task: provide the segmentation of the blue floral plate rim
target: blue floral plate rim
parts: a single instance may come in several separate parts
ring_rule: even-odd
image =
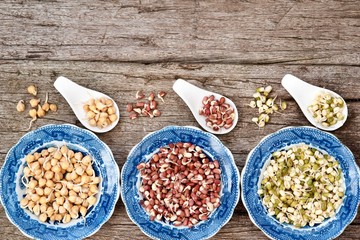
[[[121,181],[124,182],[124,172],[128,164],[128,160],[138,146],[149,139],[153,135],[162,131],[167,131],[173,129],[191,129],[199,132],[215,139],[223,146],[226,153],[231,156],[230,163],[234,168],[237,181],[237,193],[235,201],[232,207],[231,213],[222,223],[218,225],[217,229],[213,230],[208,236],[196,240],[201,240],[208,239],[212,237],[218,233],[218,231],[230,221],[233,215],[235,209],[239,202],[241,193],[240,184],[241,180],[241,176],[238,167],[237,167],[233,156],[230,150],[222,143],[218,137],[213,134],[204,131],[199,128],[192,126],[186,126],[173,125],[164,127],[159,130],[146,134],[130,151],[127,157],[127,160],[123,166],[121,170]],[[161,240],[163,239],[149,233],[133,218],[131,213],[130,213],[126,203],[126,199],[124,199],[123,184],[121,190],[121,197],[126,209],[127,214],[132,222],[137,225],[142,232],[147,236],[153,239]]]
[[[250,219],[254,225],[260,229],[268,238],[275,240],[280,240],[282,239],[273,236],[263,229],[263,227],[255,220],[250,212],[249,207],[246,202],[244,198],[244,186],[243,182],[246,169],[247,171],[249,161],[253,154],[256,149],[260,147],[263,143],[275,135],[280,134],[287,131],[295,129],[306,130],[312,130],[320,132],[323,134],[327,135],[332,138],[337,142],[341,144],[341,145],[352,157],[351,161],[353,162],[356,169],[355,170],[357,173],[359,182],[358,184],[360,187],[360,169],[356,162],[353,154],[349,148],[345,145],[333,134],[319,129],[311,126],[288,126],[290,127],[285,127],[267,135],[261,139],[255,147],[251,150],[247,156],[244,167],[241,172],[241,199]],[[360,196],[359,197],[353,216],[342,228],[337,234],[333,235],[331,239],[334,239],[338,237],[343,233],[347,226],[351,224],[357,216],[357,212],[360,205]],[[359,194],[360,195],[360,191]]]
[[[113,214],[115,210],[115,206],[119,199],[121,190],[120,179],[120,172],[119,167],[116,162],[113,154],[111,150],[107,144],[100,139],[97,135],[90,131],[72,124],[46,124],[22,135],[19,139],[8,151],[5,157],[4,162],[0,170],[0,180],[3,179],[3,168],[6,162],[9,158],[9,156],[22,141],[26,138],[38,132],[48,128],[57,127],[69,127],[81,132],[82,131],[88,134],[92,137],[97,141],[101,142],[107,151],[110,155],[112,160],[116,167],[115,169],[117,180],[117,192],[111,208],[111,211],[107,213],[107,217],[103,219],[102,223],[100,224],[90,232],[83,235],[81,239],[89,237],[93,235],[98,232],[105,223],[110,219]],[[39,239],[28,233],[17,224],[14,220],[12,216],[10,216],[7,208],[4,204],[2,194],[3,196],[2,189],[2,184],[0,184],[0,202],[4,209],[4,211],[9,221],[25,236],[32,239]]]

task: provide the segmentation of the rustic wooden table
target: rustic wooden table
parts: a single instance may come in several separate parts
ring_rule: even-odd
[[[225,95],[233,100],[237,106],[240,114],[239,122],[231,133],[219,137],[232,152],[239,170],[243,168],[247,154],[266,135],[287,126],[309,125],[298,106],[280,84],[281,78],[287,73],[291,73],[311,83],[334,90],[345,98],[349,106],[349,117],[345,125],[333,133],[352,150],[360,165],[360,137],[357,131],[360,127],[360,6],[358,0],[326,1],[257,0],[251,1],[138,1],[60,1],[9,0],[0,2],[0,161],[1,167],[8,151],[26,131],[30,118],[15,111],[17,100],[30,98],[26,91],[27,86],[34,82],[39,88],[39,94],[44,98],[45,92],[49,92],[50,101],[58,103],[59,109],[56,114],[49,114],[35,123],[32,129],[48,124],[71,123],[82,127],[64,99],[52,85],[57,76],[63,75],[87,87],[107,93],[119,104],[121,115],[120,123],[110,132],[98,135],[112,149],[119,167],[123,166],[130,149],[148,133],[169,125],[189,125],[198,126],[186,105],[172,90],[172,85],[177,78],[189,79],[193,84]],[[247,106],[256,87],[271,84],[278,96],[288,101],[288,109],[284,115],[274,115],[269,124],[261,131],[250,121],[255,111]],[[163,90],[167,92],[166,104],[159,106],[164,115],[155,119],[144,118],[130,120],[125,109],[126,102],[133,101],[136,90],[154,91]],[[123,202],[119,200],[112,218],[90,239],[148,239],[127,216]],[[231,220],[213,239],[266,239],[265,235],[251,222],[240,200]],[[0,226],[2,239],[24,239],[23,235],[8,220],[2,206],[0,206]],[[359,239],[360,213],[338,239]]]

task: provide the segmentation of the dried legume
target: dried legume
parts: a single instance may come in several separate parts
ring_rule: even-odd
[[[200,147],[190,143],[184,143],[180,142],[175,144],[172,143],[165,147],[161,147],[158,153],[154,154],[149,162],[140,163],[136,168],[140,171],[141,181],[139,192],[143,199],[139,202],[150,216],[150,220],[154,220],[163,221],[178,226],[192,227],[202,221],[207,220],[209,216],[216,208],[220,206],[221,174],[219,163],[217,160],[211,161],[202,150]]]
[[[41,222],[51,221],[52,222],[56,221],[64,223],[67,223],[74,219],[81,217],[85,218],[88,209],[96,203],[96,196],[99,191],[98,186],[101,180],[100,177],[96,176],[92,166],[92,159],[90,155],[83,156],[82,152],[75,152],[69,149],[65,145],[58,148],[52,147],[26,156],[25,160],[27,165],[24,167],[22,181],[26,188],[26,195],[20,202],[20,207],[28,209],[37,216]]]
[[[340,98],[332,96],[330,93],[321,93],[315,98],[313,102],[308,108],[308,110],[312,115],[316,122],[321,123],[324,127],[328,127],[331,126],[344,119],[343,111],[344,107],[344,101]]]
[[[273,153],[270,160],[270,164],[266,167],[261,180],[261,186],[258,192],[262,200],[270,215],[274,216],[282,223],[288,223],[300,228],[307,225],[311,226],[322,223],[326,219],[334,216],[336,212],[341,206],[345,191],[343,183],[342,171],[337,160],[331,156],[307,145],[302,144],[291,147],[287,150],[278,151]]]

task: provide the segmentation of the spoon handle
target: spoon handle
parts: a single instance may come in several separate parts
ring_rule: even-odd
[[[296,101],[302,100],[305,96],[306,99],[306,95],[311,95],[306,91],[311,91],[311,90],[314,86],[290,74],[286,74],[283,78],[281,84],[282,82],[283,87],[291,94]]]
[[[84,91],[84,88],[81,86],[66,78],[62,76],[59,76],[54,83],[55,88],[56,88],[67,101],[70,105],[75,102],[74,101],[74,100],[77,101],[77,96],[81,95]]]
[[[200,92],[205,91],[201,89],[192,84],[191,84],[186,81],[182,79],[177,79],[173,85],[173,90],[183,99],[186,104],[190,107],[192,106],[194,101],[190,101],[194,99],[194,96],[199,96]]]

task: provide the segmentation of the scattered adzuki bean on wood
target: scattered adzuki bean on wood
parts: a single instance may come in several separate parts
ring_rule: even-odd
[[[138,101],[136,103],[128,103],[126,107],[126,111],[130,113],[129,118],[133,120],[134,119],[138,118],[140,116],[148,117],[152,118],[161,116],[161,112],[157,109],[158,105],[158,104],[155,100],[155,95],[152,91],[146,101],[144,92],[142,91],[137,91],[136,96],[135,96]],[[163,91],[160,91],[157,95],[159,99],[161,99],[163,103],[164,101],[163,97],[167,94]]]
[[[235,116],[234,110],[226,101],[224,97],[221,97],[218,101],[213,94],[210,96],[205,96],[202,101],[203,105],[203,107],[199,110],[199,114],[205,116],[206,118],[206,125],[215,131],[218,131],[223,127],[228,130],[233,124],[233,123]]]
[[[151,221],[155,220],[162,221],[178,226],[192,227],[202,221],[207,220],[209,216],[214,210],[220,206],[221,176],[220,163],[216,160],[211,161],[199,146],[189,143],[177,142],[179,143],[171,143],[165,147],[161,147],[157,153],[153,155],[150,161],[141,163],[136,167],[140,171],[141,181],[139,191],[143,199],[139,202],[149,215]]]

